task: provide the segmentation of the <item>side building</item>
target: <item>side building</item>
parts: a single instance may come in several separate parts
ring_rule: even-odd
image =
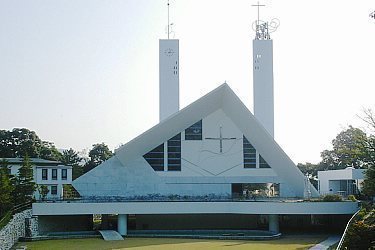
[[[45,185],[49,191],[45,199],[59,199],[63,197],[64,185],[71,184],[72,182],[72,167],[64,165],[58,161],[54,161],[37,158],[30,158],[30,162],[33,168],[33,172],[34,180],[37,186]],[[6,161],[8,165],[8,173],[11,175],[18,175],[19,170],[22,166],[23,158],[0,158],[0,161]],[[42,198],[37,187],[35,194],[36,199]]]
[[[321,195],[330,194],[337,194],[342,196],[355,195],[360,193],[362,189],[362,183],[364,179],[364,169],[356,169],[352,167],[346,167],[348,168],[338,170],[318,171],[319,192]]]

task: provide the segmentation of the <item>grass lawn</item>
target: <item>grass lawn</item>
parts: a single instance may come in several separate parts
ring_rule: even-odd
[[[27,246],[27,249],[47,249],[62,250],[79,249],[132,249],[182,249],[229,249],[265,249],[269,250],[278,249],[307,249],[327,238],[327,236],[323,235],[304,236],[300,235],[296,236],[285,236],[277,240],[263,241],[223,240],[210,240],[188,239],[171,239],[149,238],[127,238],[123,241],[106,241],[97,238],[87,239],[54,240],[30,242],[21,242],[16,246]]]

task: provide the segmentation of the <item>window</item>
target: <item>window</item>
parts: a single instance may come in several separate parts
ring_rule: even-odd
[[[155,171],[164,171],[164,144],[160,144],[160,145],[149,152],[143,156],[144,158],[150,165]]]
[[[67,180],[67,169],[61,169],[61,172],[62,180]]]
[[[57,186],[51,186],[51,195],[57,195]]]
[[[252,145],[247,139],[244,135],[243,138],[243,150],[244,164],[244,168],[256,168],[256,150]]]
[[[259,168],[271,168],[267,162],[265,161],[261,155],[259,155]]]
[[[172,138],[168,140],[167,144],[168,152],[168,171],[181,171],[181,134],[178,134]]]
[[[52,169],[52,180],[57,180],[57,169]]]
[[[48,169],[42,169],[42,180],[47,180],[48,178]]]
[[[202,120],[200,120],[185,130],[185,140],[202,140]]]

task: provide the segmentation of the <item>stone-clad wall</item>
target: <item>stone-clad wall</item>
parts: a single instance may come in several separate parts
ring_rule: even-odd
[[[21,237],[25,237],[25,219],[27,218],[31,218],[32,214],[32,210],[30,209],[19,213],[15,214],[11,220],[0,232],[0,250],[7,250],[11,248],[18,240]]]

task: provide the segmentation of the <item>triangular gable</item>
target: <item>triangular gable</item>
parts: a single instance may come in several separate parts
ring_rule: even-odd
[[[197,121],[221,108],[226,114],[238,127],[243,132],[245,137],[249,140],[263,158],[272,168],[278,176],[288,183],[293,188],[296,195],[302,197],[304,194],[304,176],[287,155],[255,117],[247,108],[230,88],[226,83],[222,85],[186,107],[145,132],[121,147],[116,152],[116,156],[123,164],[135,157],[145,154],[162,143],[189,127]],[[311,185],[312,196],[318,196],[316,189]]]

